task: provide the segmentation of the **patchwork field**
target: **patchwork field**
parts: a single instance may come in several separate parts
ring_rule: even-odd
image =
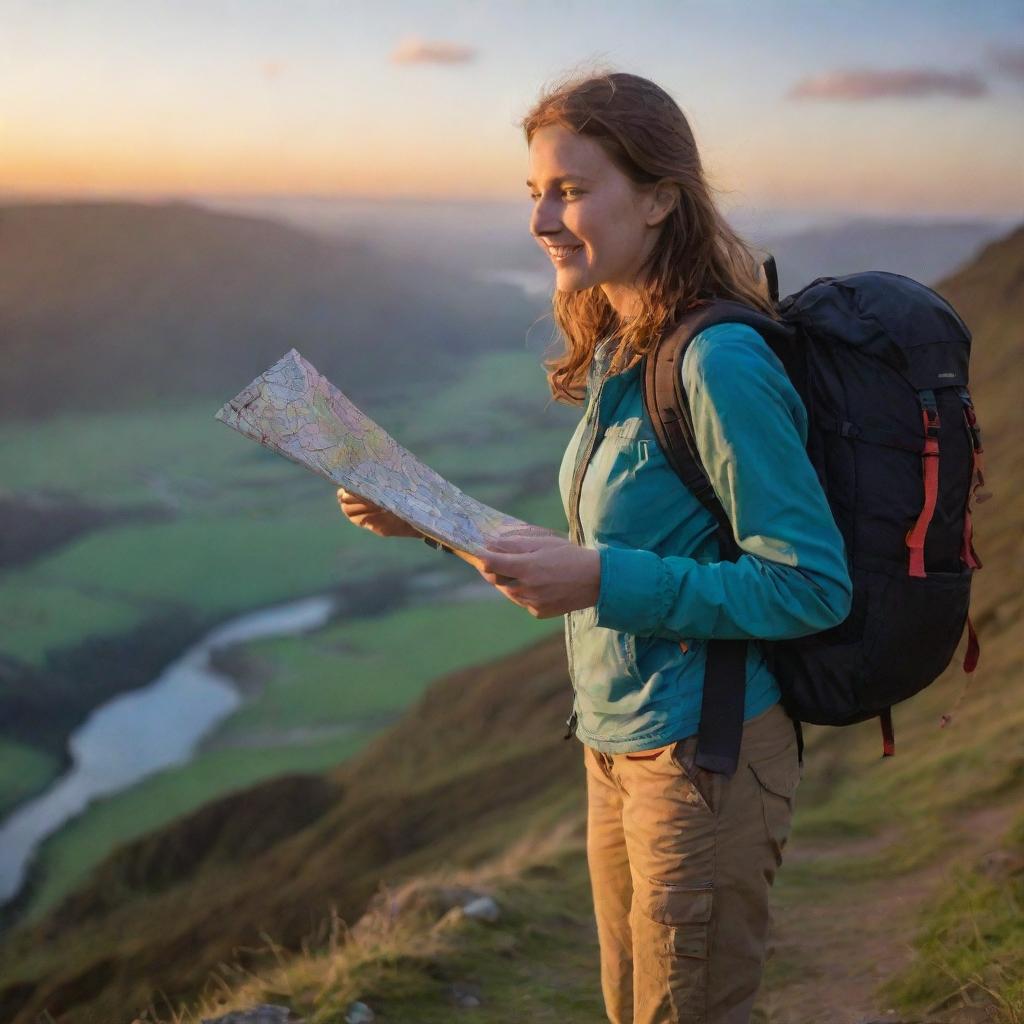
[[[32,902],[33,912],[54,900],[115,845],[237,786],[283,772],[322,769],[348,756],[395,716],[439,673],[505,652],[562,627],[560,619],[540,623],[490,589],[468,565],[407,538],[384,540],[346,522],[330,484],[243,438],[213,419],[214,406],[209,403],[146,413],[84,414],[37,423],[0,425],[0,475],[10,493],[57,492],[104,507],[156,504],[173,513],[169,520],[94,529],[0,576],[0,655],[48,680],[54,692],[82,701],[78,720],[89,711],[87,688],[75,692],[76,676],[55,676],[59,666],[79,664],[103,637],[123,637],[175,614],[187,618],[184,634],[194,635],[248,610],[402,574],[432,570],[454,586],[480,584],[476,596],[333,623],[316,635],[257,642],[226,665],[248,696],[241,709],[207,740],[196,760],[95,805],[46,844],[42,856],[47,881]],[[446,390],[416,395],[388,410],[366,409],[403,443],[475,497],[541,525],[565,529],[555,472],[576,411],[546,404],[546,384],[534,355],[503,353],[482,358]],[[11,716],[8,735],[0,735],[0,813],[45,787],[63,768],[52,734],[38,747],[29,728]],[[118,692],[116,673],[104,677],[91,696],[98,702]],[[7,699],[14,699],[14,682],[6,681]]]

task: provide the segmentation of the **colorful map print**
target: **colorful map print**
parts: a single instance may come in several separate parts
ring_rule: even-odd
[[[217,412],[214,417],[268,448],[303,465],[324,478],[383,507],[431,537],[460,551],[480,555],[487,541],[512,533],[531,532],[537,528],[473,499],[424,464],[362,412],[293,348]]]

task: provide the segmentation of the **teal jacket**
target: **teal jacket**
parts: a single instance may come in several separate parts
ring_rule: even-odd
[[[600,554],[600,590],[596,605],[565,614],[565,634],[578,739],[597,750],[614,753],[647,749],[697,733],[708,638],[791,638],[824,630],[846,619],[853,594],[844,543],[806,450],[807,412],[780,362],[759,333],[747,325],[719,324],[698,333],[680,366],[701,458],[743,552],[736,562],[720,561],[713,517],[676,476],[660,448],[642,400],[639,364],[619,374],[607,375],[611,338],[602,339],[591,365],[584,414],[567,446],[559,472],[559,486],[572,537]],[[752,718],[780,699],[779,686],[755,643],[748,645],[745,718]]]

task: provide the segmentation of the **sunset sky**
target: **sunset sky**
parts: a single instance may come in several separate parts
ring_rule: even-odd
[[[742,0],[479,2],[320,0],[0,0],[0,191],[9,195],[161,195],[282,193],[527,201],[525,144],[517,123],[544,84],[581,64],[596,61],[651,78],[672,93],[690,119],[713,182],[745,202],[785,208],[844,208],[881,213],[1006,216],[1024,213],[1024,5],[1018,0],[901,0]]]

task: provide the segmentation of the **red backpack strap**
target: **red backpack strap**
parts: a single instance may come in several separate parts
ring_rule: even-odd
[[[966,622],[968,633],[968,643],[963,664],[963,672],[970,673],[974,671],[980,658],[980,644],[969,613],[968,612]]]
[[[895,750],[894,731],[892,719],[892,710],[890,706],[880,711],[879,718],[883,741],[883,757],[887,757],[894,756]]]
[[[983,449],[980,429],[968,388],[960,385],[955,389],[961,401],[964,421],[972,443],[972,473],[965,511],[963,535],[960,557],[965,564],[973,569],[980,569],[983,565],[973,545],[973,526],[971,514],[971,505],[974,500],[981,502],[990,495],[977,490],[984,485]],[[968,635],[968,642],[963,663],[963,672],[968,673],[974,672],[980,657],[980,644],[972,621],[968,612],[966,623]]]
[[[978,495],[978,488],[984,484],[983,460],[983,450],[980,430],[969,391],[966,387],[957,387],[956,390],[961,401],[964,421],[972,443],[972,468],[971,481],[965,511],[961,558],[971,569],[981,568],[982,564],[973,545],[973,527],[971,515],[971,504],[974,499],[980,501],[988,495]]]
[[[922,451],[922,472],[924,487],[924,499],[922,509],[916,522],[906,536],[906,544],[909,552],[908,571],[911,577],[925,577],[924,548],[927,532],[933,516],[938,494],[939,470],[939,438],[940,420],[934,392],[928,389],[918,390],[918,395],[921,406],[924,440]]]

